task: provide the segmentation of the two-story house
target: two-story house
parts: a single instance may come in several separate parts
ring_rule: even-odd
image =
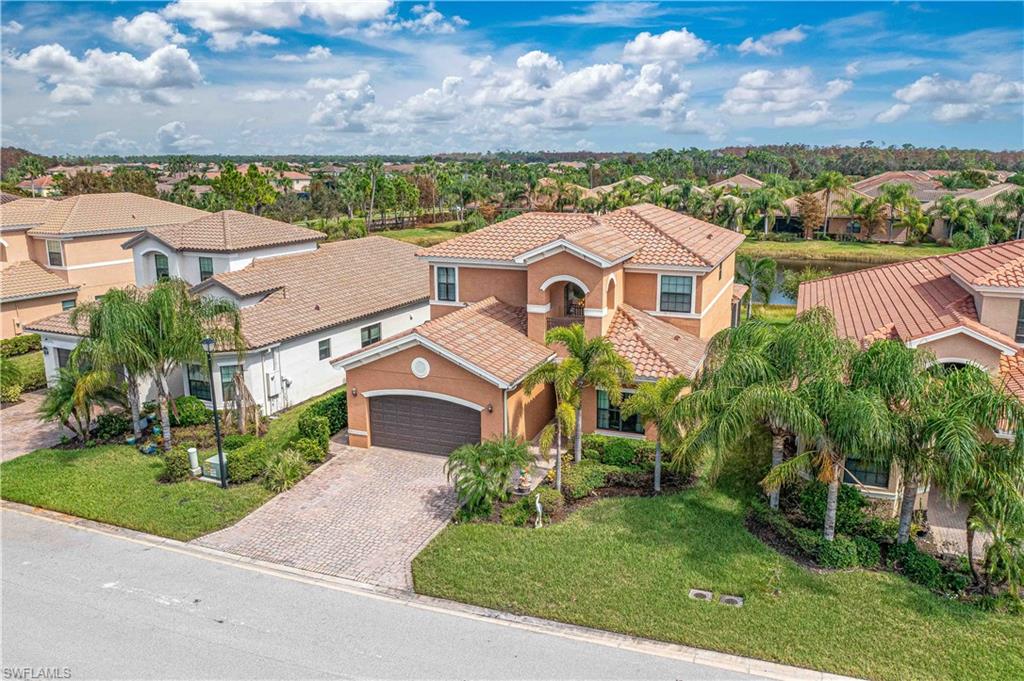
[[[0,296],[0,337],[6,338],[22,333],[24,325],[73,306],[79,301],[91,301],[111,288],[127,285],[134,281],[133,260],[120,248],[125,239],[148,228],[190,220],[209,214],[201,210],[131,193],[111,193],[73,196],[60,200],[26,198],[4,203],[0,208],[0,259],[3,263],[4,290]]]
[[[834,312],[839,333],[865,346],[878,339],[897,339],[912,347],[922,347],[933,353],[935,363],[952,368],[971,364],[985,370],[1011,393],[1024,400],[1024,241],[1013,241],[957,253],[871,268],[801,284],[798,299],[798,313],[822,305]],[[859,486],[872,497],[896,499],[901,483],[897,467],[874,466],[848,457],[846,481]]]
[[[210,404],[214,395],[221,405],[235,401],[234,376],[241,372],[250,395],[267,415],[344,384],[345,374],[330,367],[329,360],[337,354],[354,350],[418,325],[427,319],[427,265],[414,257],[418,247],[379,236],[319,245],[324,233],[237,211],[222,211],[183,223],[149,229],[123,243],[132,253],[138,286],[146,287],[163,278],[182,278],[198,295],[232,300],[240,309],[243,351],[227,350],[214,352],[212,378],[204,362],[187,365],[170,379],[174,395],[192,395]],[[48,378],[54,377],[80,339],[81,330],[70,325],[70,311],[35,322],[29,328],[41,335]]]
[[[555,351],[544,343],[548,328],[581,323],[589,337],[605,335],[636,368],[636,381],[651,381],[663,376],[694,375],[703,362],[707,340],[734,321],[738,290],[734,282],[735,254],[743,235],[646,203],[602,215],[531,212],[420,251],[419,258],[429,265],[430,322],[333,361],[348,374],[350,442],[356,446],[379,445],[446,455],[458,445],[508,434],[531,440],[553,416],[554,400],[551,388],[539,387],[527,395],[522,386],[523,378],[540,363],[557,360]],[[633,419],[623,419],[606,394],[589,390],[583,397],[583,429],[642,437],[645,429]]]

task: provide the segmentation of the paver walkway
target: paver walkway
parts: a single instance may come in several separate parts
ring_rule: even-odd
[[[951,553],[966,555],[967,549],[966,518],[968,509],[962,504],[952,505],[937,485],[933,485],[929,491],[928,504],[928,518],[930,529],[930,537],[937,549],[944,553]],[[986,533],[977,531],[974,538],[974,556],[981,557],[991,537]]]
[[[0,412],[0,460],[7,461],[40,448],[53,446],[59,442],[64,429],[57,423],[40,421],[36,413],[46,394],[44,390],[22,393],[20,403],[4,407]]]
[[[455,493],[444,478],[444,457],[380,448],[358,449],[332,442],[332,458],[289,491],[282,493],[231,527],[194,540],[198,544],[257,559],[394,588],[411,589],[411,561],[421,548],[447,523],[456,506]]]

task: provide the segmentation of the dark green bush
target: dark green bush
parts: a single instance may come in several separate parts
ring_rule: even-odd
[[[881,548],[877,542],[869,538],[862,536],[855,536],[852,538],[856,547],[857,557],[857,561],[860,566],[867,568],[874,568],[878,566],[881,561]]]
[[[32,357],[25,357],[19,360],[12,360],[18,363],[21,374],[19,380],[23,391],[30,391],[40,389],[46,387],[47,383],[45,369],[45,365],[41,355],[36,355]]]
[[[565,498],[552,487],[539,487],[534,491],[501,510],[501,521],[503,525],[525,526],[534,524],[536,517],[536,494],[540,494],[545,521],[551,515],[559,512],[565,508]]]
[[[858,489],[850,485],[840,484],[837,503],[835,532],[845,534],[856,534],[858,529],[865,521],[864,509],[868,504],[867,500]],[[803,513],[814,528],[823,527],[827,503],[827,484],[815,480],[805,485],[800,495],[800,506]]]
[[[600,458],[601,462],[609,465],[620,466],[627,466],[633,463],[635,455],[635,447],[632,441],[625,439],[620,439],[616,438],[605,444],[603,454]]]
[[[267,466],[269,455],[266,445],[262,440],[256,440],[244,446],[226,454],[228,478],[231,483],[240,483],[249,481],[263,474]]]
[[[832,541],[821,541],[818,552],[817,561],[823,567],[839,569],[853,567],[858,565],[858,549],[854,541],[847,537],[837,534]]]
[[[291,488],[309,473],[310,467],[303,459],[302,453],[289,449],[274,453],[269,458],[262,482],[265,488],[272,492],[279,493]]]
[[[197,398],[193,396],[181,396],[176,399],[175,403],[177,414],[175,414],[175,410],[171,410],[171,426],[197,426],[209,423],[212,417],[212,412]]]
[[[130,415],[124,412],[110,412],[100,414],[96,419],[96,437],[102,440],[110,440],[124,435],[132,430],[131,419]]]
[[[329,423],[329,435],[335,434],[347,426],[347,390],[343,388],[310,404],[306,411],[307,414],[326,417]]]
[[[644,439],[627,438],[597,434],[588,434],[583,437],[584,458],[591,458],[610,465],[623,466],[647,464],[654,461],[655,443]]]
[[[191,477],[191,471],[187,448],[180,445],[173,448],[168,452],[163,455],[164,470],[160,478],[162,482],[169,483],[175,483],[185,481]]]
[[[751,504],[751,515],[758,521],[772,529],[775,533],[792,547],[810,558],[817,559],[818,554],[823,540],[820,534],[815,531],[795,526],[781,513],[771,509],[759,499],[752,499]]]
[[[0,340],[0,356],[5,357],[11,357],[25,354],[32,352],[41,350],[41,337],[37,334],[25,334]]]
[[[943,575],[941,565],[937,559],[920,551],[912,542],[895,546],[890,553],[892,559],[897,569],[913,582],[931,589],[940,589],[943,584]]]
[[[307,463],[314,464],[320,463],[324,461],[326,457],[326,452],[316,440],[309,438],[298,438],[291,443],[290,447],[301,454],[303,458]]]
[[[605,486],[606,476],[617,468],[595,461],[584,460],[579,463],[571,464],[563,469],[563,488],[568,498],[577,499],[586,497],[599,488]]]
[[[251,434],[246,434],[232,433],[223,437],[222,442],[222,446],[225,451],[232,451],[240,448],[252,442],[256,439],[256,436]]]
[[[319,444],[325,454],[328,450],[330,438],[330,425],[327,417],[317,415],[307,410],[298,418],[297,429],[299,438],[306,438],[311,439]]]
[[[871,517],[862,525],[858,533],[862,536],[870,539],[878,543],[894,543],[896,539],[898,530],[899,522],[898,518],[883,519],[875,517]]]

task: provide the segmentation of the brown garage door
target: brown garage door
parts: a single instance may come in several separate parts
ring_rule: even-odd
[[[372,445],[442,455],[447,455],[462,444],[480,442],[480,414],[476,410],[446,401],[416,396],[380,396],[370,398],[370,420]]]

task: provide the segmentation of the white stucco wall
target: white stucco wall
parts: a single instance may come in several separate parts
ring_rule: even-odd
[[[168,257],[169,275],[175,278],[180,278],[192,285],[200,283],[199,257],[211,257],[215,274],[240,270],[251,264],[254,260],[311,251],[315,250],[317,246],[315,242],[279,246],[233,253],[216,253],[189,251],[175,251],[154,238],[144,238],[132,247],[135,273],[135,281],[138,286],[146,286],[155,283],[156,279],[153,253],[160,253]]]

